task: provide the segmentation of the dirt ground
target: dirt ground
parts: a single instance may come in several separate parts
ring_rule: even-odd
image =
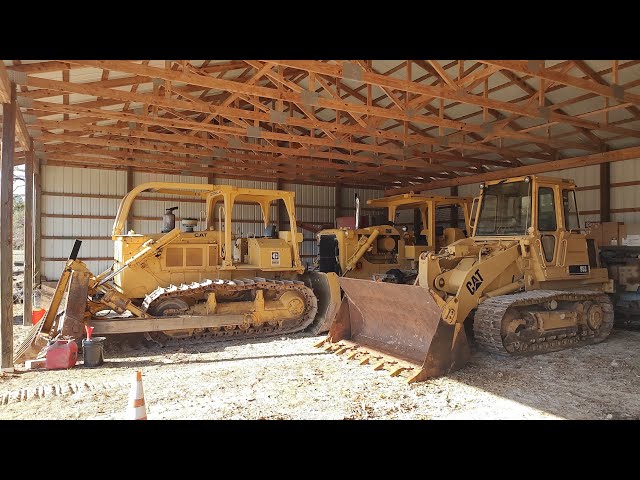
[[[475,350],[467,367],[447,377],[411,385],[382,371],[376,371],[313,347],[322,337],[303,334],[250,341],[234,341],[162,348],[135,335],[107,340],[105,348],[106,364],[97,368],[83,368],[81,360],[74,369],[51,371],[18,371],[0,377],[0,419],[125,419],[132,374],[141,369],[148,419],[570,419],[640,419],[640,332],[614,329],[608,340],[597,345],[523,359],[508,359]],[[20,306],[16,305],[15,346],[24,336],[29,327],[21,327]]]

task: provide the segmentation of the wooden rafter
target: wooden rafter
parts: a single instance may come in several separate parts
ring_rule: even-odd
[[[16,118],[15,133],[22,148],[26,151],[31,150],[31,139],[21,112],[18,107],[16,110]],[[3,62],[0,60],[0,103],[6,104],[11,102],[11,94],[13,89],[15,88],[8,76],[7,70]]]
[[[611,61],[608,68],[596,71],[589,62],[578,60],[559,61],[550,67],[534,61],[401,60],[383,68],[375,61],[234,60],[222,61],[124,61],[64,60],[27,63],[15,61],[0,70],[14,72],[12,79],[18,79],[18,101],[29,122],[29,130],[38,136],[35,149],[40,158],[81,166],[84,158],[92,168],[109,161],[116,168],[130,168],[138,161],[140,169],[153,170],[154,163],[165,171],[210,174],[212,169],[222,169],[234,178],[258,178],[264,172],[287,181],[335,182],[415,189],[415,185],[465,181],[529,166],[528,158],[540,161],[534,168],[546,168],[574,158],[597,158],[592,156],[574,157],[576,151],[599,154],[623,138],[640,143],[638,126],[640,95],[633,93],[640,80],[620,85],[619,72],[640,63],[636,61]],[[568,106],[600,97],[599,107],[575,115]],[[86,73],[74,71],[99,69],[90,82],[81,82]],[[514,85],[524,94],[515,98],[505,90]],[[627,111],[632,117],[612,120],[617,110]],[[562,90],[563,101],[553,104],[553,92]],[[6,83],[0,86],[0,101],[8,90]]]
[[[570,158],[552,162],[548,162],[508,169],[494,171],[477,175],[462,177],[434,182],[423,183],[395,189],[389,189],[385,193],[389,195],[410,192],[417,192],[441,188],[475,183],[483,181],[503,179],[506,176],[520,176],[554,171],[618,161],[640,158],[640,146],[603,153],[599,153],[586,156]]]
[[[619,92],[612,88],[605,85],[566,74],[560,73],[542,66],[540,62],[489,60],[481,60],[491,65],[543,79],[574,87],[606,97],[613,98],[618,98],[626,102],[640,105],[640,96],[626,92]]]

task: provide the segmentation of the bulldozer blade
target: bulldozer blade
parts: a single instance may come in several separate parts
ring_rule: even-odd
[[[74,271],[72,273],[68,291],[63,315],[57,328],[57,332],[53,336],[59,333],[63,336],[70,336],[77,340],[83,337],[84,333],[84,320],[87,309],[88,289],[88,284],[91,273],[82,271]]]
[[[66,300],[62,311],[57,313],[58,303],[49,306],[51,311],[56,310],[47,325],[48,313],[30,329],[26,337],[14,354],[14,363],[21,363],[27,360],[35,358],[47,344],[49,339],[53,339],[59,335],[65,337],[71,337],[78,341],[84,336],[84,318],[87,307],[88,282],[91,274],[83,271],[75,271],[70,273],[70,280]],[[59,288],[66,288],[66,281],[64,286]]]
[[[345,296],[324,344],[335,345],[334,352],[350,350],[349,358],[359,360],[358,351],[365,358],[377,358],[375,369],[387,369],[395,376],[408,376],[411,382],[443,375],[463,366],[469,358],[470,352],[462,324],[450,325],[441,320],[441,308],[427,289],[419,286],[396,284],[348,278],[339,278]],[[368,359],[359,363],[369,363]]]
[[[308,330],[314,334],[327,332],[333,322],[341,301],[341,295],[338,277],[335,273],[327,273],[311,271],[305,274],[309,281],[318,301],[318,311],[314,321]]]

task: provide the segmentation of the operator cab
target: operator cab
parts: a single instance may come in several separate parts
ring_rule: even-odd
[[[479,201],[475,224],[473,225],[475,241],[483,241],[492,238],[507,238],[520,240],[527,249],[530,244],[538,252],[545,266],[553,266],[565,268],[569,256],[577,256],[576,269],[581,269],[581,273],[586,273],[597,264],[595,246],[591,240],[587,240],[579,221],[575,192],[576,188],[574,181],[558,178],[533,175],[480,184],[481,196],[473,201]],[[588,252],[588,256],[583,257],[574,252]]]

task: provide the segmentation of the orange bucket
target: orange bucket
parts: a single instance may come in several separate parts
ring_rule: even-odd
[[[42,308],[32,309],[32,324],[34,325],[40,321],[43,317],[46,312],[46,310]]]

